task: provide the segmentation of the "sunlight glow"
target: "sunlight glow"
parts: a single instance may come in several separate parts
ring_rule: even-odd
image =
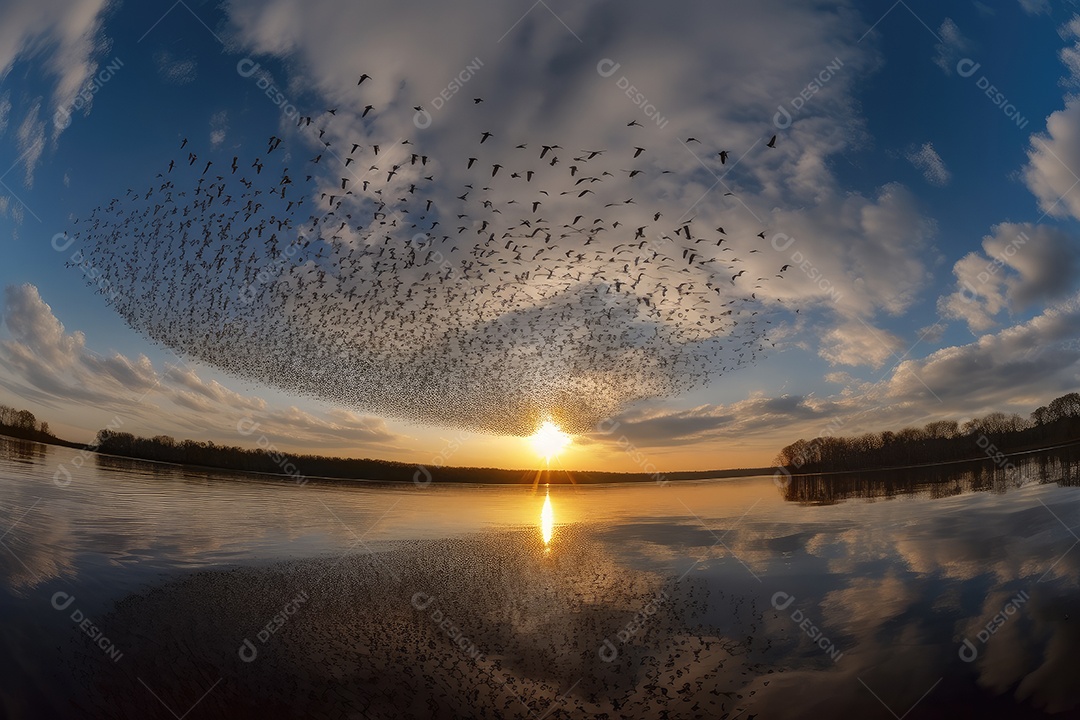
[[[549,544],[553,533],[554,521],[553,510],[549,493],[545,498],[541,514],[541,531],[545,545]]]
[[[571,436],[563,432],[551,420],[542,423],[535,433],[529,439],[535,452],[549,463],[552,457],[558,456],[572,441]]]

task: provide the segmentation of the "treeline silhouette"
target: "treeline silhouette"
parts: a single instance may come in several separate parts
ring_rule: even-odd
[[[252,449],[215,444],[211,441],[178,440],[166,435],[145,438],[105,429],[99,432],[93,446],[100,453],[131,458],[214,468],[281,475],[296,482],[305,482],[310,479],[367,480],[385,482],[414,482],[425,485],[431,482],[458,483],[533,483],[537,478],[537,470],[421,465],[373,459],[344,458],[282,452],[270,446]],[[644,482],[649,481],[699,479],[764,474],[772,469],[753,469],[663,473],[642,473],[542,471],[541,482],[560,483]]]
[[[0,405],[0,434],[16,438],[35,441],[50,444],[60,444],[72,447],[82,447],[82,445],[61,440],[51,433],[47,422],[39,422],[34,413],[27,410],[21,410],[4,405]]]
[[[776,465],[791,472],[808,473],[860,470],[990,458],[1004,454],[1044,448],[1080,440],[1080,394],[1074,392],[1062,396],[1032,412],[1029,417],[998,412],[960,424],[955,421],[936,421],[921,427],[911,427],[896,431],[871,432],[849,437],[820,436],[809,440],[801,439],[783,448],[776,457]]]
[[[534,469],[513,469],[424,465],[372,459],[345,458],[283,452],[270,445],[252,449],[217,444],[212,441],[177,440],[167,434],[146,438],[108,429],[100,430],[92,444],[83,444],[60,439],[51,433],[47,422],[40,422],[32,412],[0,405],[0,434],[14,438],[93,451],[106,455],[215,469],[274,474],[296,482],[332,480],[366,480],[382,482],[413,482],[424,484],[431,482],[508,484],[536,482],[538,470]],[[749,468],[689,472],[637,473],[542,470],[540,482],[564,483],[659,482],[764,475],[772,472],[772,468]]]

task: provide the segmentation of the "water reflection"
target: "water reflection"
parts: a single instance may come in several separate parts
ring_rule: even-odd
[[[1053,450],[1009,457],[1007,462],[994,463],[988,460],[945,464],[934,466],[888,470],[798,475],[777,483],[785,500],[808,505],[829,505],[852,499],[870,500],[920,494],[933,498],[946,498],[976,492],[1004,493],[1031,484],[1053,484],[1069,487],[1080,485],[1080,444]]]
[[[541,520],[540,525],[543,539],[546,549],[550,544],[554,528],[554,516],[552,506],[549,489],[546,494],[541,513]]]
[[[1080,698],[1072,661],[1080,647],[1080,545],[1070,529],[1080,523],[1074,450],[1029,456],[1012,471],[977,465],[858,475],[796,478],[778,493],[771,477],[714,482],[547,488],[540,509],[532,487],[359,487],[293,483],[129,461],[86,462],[63,488],[52,481],[56,467],[74,454],[56,447],[36,466],[17,460],[20,451],[0,440],[0,612],[6,621],[0,629],[1,705],[9,718],[59,716],[74,703],[85,717],[144,717],[160,708],[139,678],[166,698],[199,698],[218,677],[224,680],[199,708],[204,717],[319,716],[414,717],[701,717],[893,717],[883,703],[909,718],[954,717],[956,706],[981,719],[1076,712]],[[85,633],[51,602],[59,591],[124,653],[122,662],[109,663]],[[306,599],[263,643],[258,633],[302,593]],[[258,648],[258,660],[247,664],[236,652],[246,637]],[[435,599],[421,614],[411,600],[419,591]],[[454,644],[464,636],[476,654]]]
[[[49,446],[35,442],[14,438],[9,438],[5,436],[0,436],[0,440],[3,444],[2,456],[5,458],[15,462],[31,464],[38,463],[46,456]]]

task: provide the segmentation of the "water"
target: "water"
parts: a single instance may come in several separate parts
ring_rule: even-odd
[[[802,717],[828,713],[865,718],[1010,717],[1079,716],[1080,694],[1072,661],[1080,647],[1080,502],[1071,453],[1032,455],[1009,473],[986,466],[957,466],[851,476],[796,478],[787,487],[767,477],[689,483],[543,487],[318,485],[87,455],[68,449],[0,439],[0,698],[4,717],[595,717]],[[546,500],[550,503],[550,543],[540,520]]]

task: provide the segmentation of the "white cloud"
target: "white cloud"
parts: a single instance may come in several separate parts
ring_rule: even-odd
[[[980,337],[972,344],[943,348],[922,359],[904,361],[889,381],[888,395],[896,401],[916,402],[926,399],[928,388],[945,403],[945,409],[954,412],[977,412],[1006,409],[1009,404],[1042,402],[1075,387],[1080,379],[1080,349],[1075,341],[1080,335],[1080,298],[1074,297],[1065,303],[1051,307],[1029,321]]]
[[[902,340],[889,332],[861,322],[850,322],[833,328],[825,334],[818,353],[832,365],[860,366],[865,365],[877,369],[891,358],[899,358],[904,349]]]
[[[176,57],[166,49],[160,49],[154,56],[154,60],[159,76],[169,83],[180,85],[185,85],[194,81],[197,76],[197,61],[193,58],[180,58]]]
[[[940,67],[947,75],[953,74],[957,62],[970,48],[970,43],[964,36],[954,21],[950,18],[945,18],[938,30],[941,42],[935,45],[935,52],[934,63]]]
[[[0,82],[8,75],[19,60],[36,59],[54,81],[49,100],[40,99],[33,101],[33,109],[23,112],[25,119],[19,140],[20,146],[30,151],[22,161],[29,182],[41,154],[39,143],[43,149],[43,117],[54,117],[57,110],[70,107],[97,70],[99,57],[106,45],[101,30],[103,16],[109,5],[109,0],[42,0],[30,3],[7,3],[0,5]],[[59,136],[65,124],[53,122],[53,139]]]
[[[223,110],[211,116],[210,123],[211,132],[210,133],[210,141],[213,146],[219,146],[226,138],[228,127],[228,115],[227,111]]]
[[[32,185],[33,173],[44,150],[46,142],[45,123],[40,117],[40,113],[42,105],[40,99],[32,107],[25,116],[16,133],[17,145],[21,161],[25,169],[25,182],[27,186]]]
[[[924,177],[928,183],[940,187],[948,184],[951,178],[951,174],[943,161],[930,142],[926,142],[919,148],[910,150],[906,156],[909,162],[922,171]]]
[[[14,341],[32,348],[45,364],[64,369],[72,367],[77,357],[84,351],[86,337],[80,332],[67,334],[63,325],[53,314],[51,307],[44,303],[34,286],[25,284],[20,286],[8,286],[5,290],[5,308],[4,319]]]
[[[779,254],[766,244],[740,259],[751,283],[770,283],[759,299],[777,311],[777,299],[789,306],[816,305],[833,309],[840,323],[908,309],[928,276],[922,257],[935,233],[912,194],[898,184],[887,184],[866,194],[841,185],[830,164],[866,134],[854,95],[857,82],[880,61],[872,47],[856,43],[867,26],[854,12],[822,13],[819,8],[771,0],[750,4],[724,16],[726,42],[714,42],[715,6],[694,6],[676,14],[645,3],[628,13],[616,3],[539,5],[522,20],[520,8],[472,1],[455,6],[454,17],[467,18],[448,33],[446,22],[417,22],[415,17],[436,18],[446,11],[421,2],[411,14],[390,0],[360,5],[329,2],[235,0],[227,5],[234,47],[264,61],[266,54],[288,55],[284,89],[320,95],[317,107],[338,108],[333,116],[316,111],[317,124],[336,148],[355,142],[391,146],[406,136],[438,162],[477,144],[477,117],[497,119],[496,142],[486,145],[484,163],[521,164],[524,158],[507,139],[553,138],[568,148],[626,148],[629,140],[648,148],[639,162],[644,175],[633,183],[618,177],[597,186],[597,205],[634,196],[650,198],[650,207],[629,209],[644,226],[656,208],[673,224],[684,213],[697,214],[696,227],[726,226],[731,237],[752,239],[760,232],[784,232],[798,239],[788,254]],[[518,408],[514,403],[489,403],[491,375],[483,375],[462,384],[458,408],[397,392],[420,407],[406,410],[466,415],[479,404]],[[476,57],[484,63],[462,92],[437,110],[430,130],[414,127],[412,106],[432,104],[458,72]],[[513,387],[524,405],[539,395],[580,394],[567,373],[547,372],[533,386]],[[623,75],[646,95],[668,124],[627,130],[627,120],[649,120],[617,84]],[[440,168],[434,200],[471,179],[457,163]],[[578,209],[554,193],[543,202],[546,220],[569,223]],[[835,357],[840,361],[881,362],[878,351],[850,346]],[[768,124],[781,104],[793,111],[792,124],[781,129]],[[615,77],[596,72],[597,60],[605,56],[621,64]],[[422,171],[405,163],[394,182],[416,182]],[[356,29],[378,16],[380,28],[357,43]],[[722,167],[715,152],[723,146],[742,159]],[[341,176],[321,167],[323,184],[339,186]],[[805,102],[791,104],[812,82],[817,91]],[[587,258],[579,268],[586,274],[604,261]],[[378,109],[362,123],[357,120],[367,103]],[[683,146],[688,136],[703,138],[702,148]],[[403,44],[425,48],[424,54],[399,52]],[[796,265],[780,281],[775,278],[783,265]],[[272,118],[280,110],[267,100],[264,111]],[[373,76],[361,88],[356,85],[361,71]],[[764,145],[773,132],[779,136],[775,149]],[[282,129],[295,128],[294,119],[281,117]],[[280,281],[290,283],[307,269],[302,268]],[[693,280],[712,281],[710,273],[702,271]],[[467,98],[480,96],[486,101],[475,107]],[[842,67],[826,71],[843,56]],[[715,178],[727,171],[723,186]]]
[[[1076,191],[1077,175],[1073,168],[1080,170],[1080,99],[1069,98],[1064,109],[1052,113],[1047,120],[1046,132],[1032,135],[1028,155],[1028,163],[1024,169],[1024,179],[1029,189],[1037,198],[1040,210],[1051,216],[1061,218],[1067,217],[1080,218],[1080,192]]]
[[[1001,223],[993,228],[992,234],[983,238],[982,253],[972,251],[955,263],[953,271],[958,283],[956,291],[939,299],[938,308],[944,317],[963,320],[973,332],[982,332],[994,327],[1000,313],[1021,311],[1039,302],[1050,302],[1063,299],[1073,290],[1078,275],[1080,258],[1076,241],[1065,232],[1054,227],[1029,223]]]
[[[777,450],[800,437],[808,439],[824,434],[848,435],[924,424],[937,419],[961,420],[995,411],[1027,413],[1057,396],[1076,389],[1080,376],[1080,295],[1025,322],[982,337],[968,344],[941,348],[924,358],[903,360],[880,382],[863,381],[841,371],[827,374],[828,382],[844,385],[841,390],[827,397],[792,395],[770,397],[760,394],[725,405],[706,405],[687,409],[639,408],[626,411],[600,427],[610,432],[594,432],[582,440],[616,452],[626,449],[626,441],[659,457],[668,447],[684,454],[689,447],[729,450],[743,443],[770,444]]]
[[[1051,6],[1049,0],[1019,0],[1020,5],[1024,11],[1030,14],[1050,14]]]
[[[1065,97],[1065,107],[1051,114],[1047,119],[1045,132],[1031,134],[1027,165],[1023,169],[1024,182],[1037,199],[1040,210],[1049,215],[1059,218],[1080,218],[1080,193],[1077,189],[1077,179],[1080,175],[1080,98],[1071,95]],[[1063,38],[1074,43],[1059,51],[1059,58],[1069,72],[1063,83],[1068,86],[1080,85],[1080,15],[1061,28]]]
[[[3,318],[11,338],[0,341],[0,384],[16,394],[46,406],[78,404],[117,414],[130,422],[125,427],[144,434],[169,433],[200,439],[228,440],[241,444],[251,444],[252,438],[237,431],[238,420],[245,417],[260,423],[265,433],[286,439],[291,446],[389,450],[399,449],[404,438],[390,430],[383,420],[345,411],[329,411],[322,417],[294,407],[271,407],[263,398],[239,393],[213,380],[203,379],[191,368],[171,367],[159,371],[144,354],[133,360],[117,352],[105,357],[89,350],[83,332],[68,332],[32,284],[6,287]]]
[[[5,92],[0,97],[0,136],[2,136],[6,131],[9,121],[10,113],[12,109],[12,104],[10,98],[10,92]]]

